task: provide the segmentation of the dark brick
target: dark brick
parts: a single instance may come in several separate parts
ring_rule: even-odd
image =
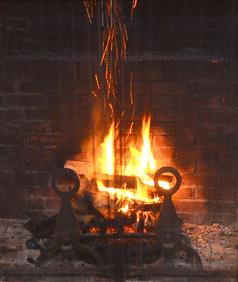
[[[43,93],[49,90],[48,83],[48,82],[49,77],[46,81],[24,81],[20,83],[19,88],[20,92],[25,93],[31,93],[29,94],[35,93],[39,93],[43,92]]]
[[[14,170],[20,167],[20,160],[18,159],[6,160],[7,159],[3,160],[0,160],[0,170],[4,169],[7,170]]]
[[[154,107],[152,114],[152,118],[154,122],[171,122],[178,121],[176,122],[183,121],[184,121],[185,117],[185,115],[184,111],[180,111],[176,109],[155,109]],[[186,113],[186,115],[189,115],[189,113]],[[191,115],[193,115],[192,112]]]
[[[196,161],[200,159],[201,159],[203,152],[202,150],[199,150],[195,148],[193,149],[176,150],[176,148],[175,147],[174,159],[177,160],[182,160],[180,159]]]
[[[236,205],[235,201],[210,201],[208,204],[208,208],[210,212],[215,213],[220,213],[222,210],[222,213],[226,213],[235,214]]]
[[[15,176],[15,179],[16,183],[23,184],[31,185],[35,184],[40,185],[46,185],[49,181],[49,176],[50,178],[49,172],[39,172],[41,171],[33,172],[29,172],[24,171],[20,172],[17,172]]]
[[[24,117],[24,110],[22,108],[16,107],[16,108],[12,109],[14,108],[4,108],[0,109],[0,119],[3,120],[8,121],[12,120],[23,119]]]
[[[11,132],[6,135],[4,135],[0,136],[0,145],[23,145],[24,141],[24,140],[23,136],[14,134],[15,133]]]
[[[229,123],[223,124],[219,126],[219,134],[224,135],[232,135],[237,134],[238,130],[238,124],[233,124],[232,121],[232,119]]]
[[[198,176],[199,175],[216,175],[222,173],[222,174],[224,173],[228,175],[226,176],[233,176],[237,171],[237,162],[218,162],[220,163],[215,162],[211,162],[208,164],[207,164],[203,162],[198,162],[197,169]]]
[[[198,212],[202,210],[206,210],[207,204],[205,201],[201,201],[187,200],[178,200],[174,201],[175,206],[177,211],[180,212]]]
[[[2,146],[4,145],[0,146],[0,159],[4,160],[7,159],[16,159],[21,154],[22,148],[19,146],[8,146],[10,145]]]
[[[222,123],[232,120],[234,113],[233,109],[229,108],[213,108],[209,107],[207,108],[199,109],[198,112],[198,120],[202,122],[207,122]]]
[[[237,160],[238,148],[233,148],[235,149],[230,148],[226,148],[224,149],[220,149],[219,152],[219,161],[222,162],[236,162]]]
[[[10,171],[3,169],[4,170],[0,170],[0,180],[1,185],[4,185],[10,183],[14,183],[15,181],[15,172],[11,169]],[[5,189],[4,190],[5,192]],[[6,191],[7,193],[7,190]]]
[[[25,146],[23,150],[24,159],[27,160],[33,160],[46,161],[50,160],[53,156],[55,154],[58,152],[59,148],[58,148],[54,145],[51,147],[47,147],[47,144],[43,144],[43,146],[37,146],[39,145],[31,146]]]
[[[53,109],[49,108],[37,108],[33,109],[26,109],[25,112],[25,118],[29,120],[50,120],[54,118],[56,113]]]
[[[48,171],[52,171],[56,169],[56,168],[55,164],[53,160],[41,161],[43,160],[27,160],[25,161],[24,162],[24,169],[29,170],[38,170],[42,171],[43,170]]]
[[[201,134],[208,135],[214,135],[218,134],[220,127],[220,125],[216,123],[212,122],[198,122],[194,129],[199,133]]]
[[[1,93],[14,93],[15,91],[15,84],[14,80],[0,80],[0,95],[1,97]]]
[[[36,94],[18,94],[20,93],[16,94],[6,95],[1,95],[0,98],[1,104],[5,106],[6,107],[39,107],[46,106],[46,100],[44,96]]]
[[[38,145],[51,146],[57,146],[65,144],[65,143],[67,140],[67,136],[63,134],[45,135],[36,134],[34,135],[26,136],[25,141],[26,144],[32,146]]]
[[[227,135],[222,135],[218,134],[220,135],[204,135],[198,136],[198,148],[216,148],[223,149],[227,147],[227,146],[232,147],[236,147],[238,144],[237,137],[233,135],[225,136]]]
[[[51,133],[60,133],[67,132],[69,127],[69,123],[66,121],[61,121],[57,120],[55,121],[51,121],[49,127]],[[81,127],[80,128],[81,130]]]

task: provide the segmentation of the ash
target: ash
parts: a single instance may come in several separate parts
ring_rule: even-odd
[[[190,241],[191,246],[198,252],[201,258],[204,269],[209,270],[238,270],[238,226],[226,226],[218,223],[214,223],[210,225],[184,224],[182,230],[184,234]]]
[[[182,228],[183,234],[185,238],[187,237],[188,242],[199,254],[202,260],[203,266],[205,270],[224,270],[229,271],[238,269],[238,227],[234,226],[227,226],[217,223],[209,225],[184,224]],[[23,228],[25,221],[21,220],[5,219],[0,219],[0,266],[8,266],[12,267],[19,266],[28,266],[35,267],[29,260],[29,258],[35,259],[39,256],[40,252],[39,250],[29,249],[26,246],[26,241],[31,238],[30,232]],[[86,266],[86,264],[82,262],[73,263],[73,267]],[[51,264],[55,266],[56,261],[46,263],[50,266]],[[63,264],[66,262],[60,262]]]

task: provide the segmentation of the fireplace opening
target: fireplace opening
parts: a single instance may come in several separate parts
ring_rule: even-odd
[[[20,280],[53,276],[58,280],[74,276],[98,281],[138,279],[156,280],[162,277],[170,279],[199,279],[237,281],[237,222],[238,218],[237,165],[237,117],[238,109],[237,88],[237,3],[233,0],[186,1],[138,0],[28,1],[0,1],[0,196],[0,238],[0,278]]]

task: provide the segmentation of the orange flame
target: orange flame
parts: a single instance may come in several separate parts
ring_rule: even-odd
[[[102,149],[101,153],[99,157],[99,168],[98,168],[101,172],[109,175],[113,175],[114,173],[115,158],[114,149],[114,139],[115,135],[114,126],[114,122],[113,122],[110,127],[108,135],[104,138],[104,142],[101,145],[101,149]]]
[[[130,205],[126,204],[125,205],[117,211],[121,212],[120,211],[125,214],[127,214],[129,210],[129,206]]]
[[[155,171],[156,167],[156,162],[153,155],[151,147],[150,134],[150,117],[144,117],[142,125],[142,144],[140,149],[137,148],[135,144],[131,142],[129,146],[130,157],[127,165],[123,170],[123,175],[131,176],[135,176],[137,181],[136,189],[134,190],[121,187],[106,187],[101,180],[97,180],[97,186],[99,191],[109,193],[112,197],[116,196],[118,200],[128,199],[130,201],[135,200],[140,202],[149,203],[156,203],[160,202],[160,198],[156,196],[156,191],[154,187],[154,181],[151,175],[153,175]],[[104,142],[100,145],[102,149],[101,156],[99,159],[100,163],[99,172],[104,173],[109,175],[113,175],[115,171],[115,153],[114,146],[115,130],[114,121],[110,127],[108,135],[104,138]],[[170,187],[168,182],[160,180],[159,185],[165,189],[169,189]]]
[[[150,173],[154,173],[154,172],[156,168],[155,162],[152,151],[151,152],[150,131],[150,117],[146,118],[147,117],[144,117],[142,125],[142,135],[143,143],[140,151],[137,149],[134,143],[129,144],[129,149],[131,157],[130,156],[129,162],[125,170],[125,175],[133,175],[139,177],[145,185],[146,184],[152,186],[154,185],[153,179],[147,174]]]

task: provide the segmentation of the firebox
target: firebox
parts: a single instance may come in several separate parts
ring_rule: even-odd
[[[237,166],[237,117],[238,109],[237,88],[237,20],[238,6],[235,0],[186,1],[121,0],[17,1],[13,0],[0,2],[0,210],[1,233],[0,250],[0,277],[6,280],[13,276],[20,281],[26,276],[29,281],[34,275],[75,276],[106,280],[153,279],[163,276],[173,279],[182,278],[237,279],[237,221],[238,217]]]

